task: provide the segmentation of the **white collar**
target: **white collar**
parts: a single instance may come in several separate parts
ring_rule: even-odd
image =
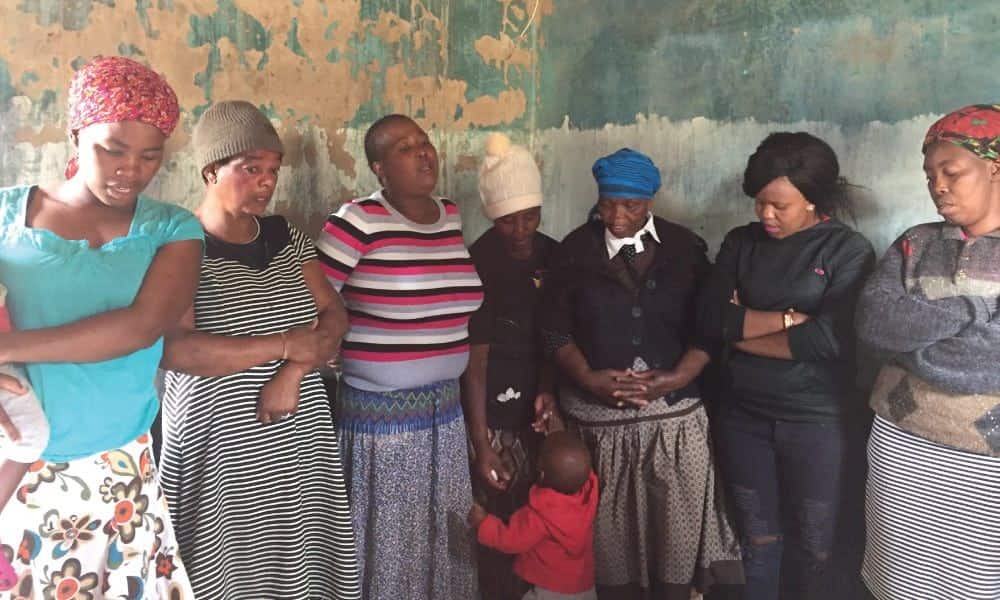
[[[605,243],[609,260],[615,257],[623,246],[633,244],[637,254],[644,251],[644,245],[641,239],[644,234],[650,234],[657,243],[662,243],[654,225],[653,215],[650,214],[645,224],[633,237],[617,238],[605,227],[604,234]]]

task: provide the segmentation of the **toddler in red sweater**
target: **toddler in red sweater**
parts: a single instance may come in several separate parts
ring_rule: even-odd
[[[513,565],[516,574],[536,587],[524,596],[524,600],[597,600],[594,586],[593,523],[598,503],[598,481],[592,469],[590,457],[582,441],[566,431],[551,433],[544,441],[538,460],[538,481],[530,490],[528,504],[514,513],[507,524],[475,503],[468,517],[471,526],[477,530],[479,543],[505,553],[518,555]]]

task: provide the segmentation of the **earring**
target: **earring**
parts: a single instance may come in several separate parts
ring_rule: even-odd
[[[121,176],[122,172],[122,169],[116,169],[115,171],[115,175],[117,176]]]

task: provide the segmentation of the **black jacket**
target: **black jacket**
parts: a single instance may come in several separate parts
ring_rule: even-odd
[[[656,247],[652,262],[636,285],[623,285],[620,271],[606,255],[603,223],[587,223],[570,233],[557,248],[553,258],[543,311],[542,325],[547,338],[570,337],[581,349],[593,370],[630,368],[636,355],[642,357],[650,369],[671,369],[690,345],[701,346],[695,331],[695,302],[701,280],[709,273],[705,242],[690,230],[654,216],[654,224],[661,241]],[[693,384],[667,397],[668,402],[698,395],[697,384]]]
[[[855,344],[853,318],[858,295],[876,260],[871,244],[860,234],[833,218],[780,240],[769,237],[758,222],[731,230],[724,240],[711,275],[699,299],[699,331],[706,338],[724,343],[741,339],[746,307],[766,311],[783,311],[791,307],[812,317],[806,323],[787,330],[793,360],[770,359],[732,350],[723,366],[725,397],[748,410],[773,419],[820,422],[837,420],[864,407],[855,389]],[[729,303],[734,289],[738,291],[742,306]]]

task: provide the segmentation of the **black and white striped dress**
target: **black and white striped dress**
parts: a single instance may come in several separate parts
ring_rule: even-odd
[[[907,432],[880,417],[876,417],[868,449],[870,467],[866,507],[868,536],[863,573],[867,586],[878,600],[1000,600],[1000,458],[976,454],[940,445]]]
[[[166,374],[163,410],[164,437],[161,478],[196,598],[214,600],[291,598],[332,600],[360,597],[356,551],[336,434],[327,397],[319,375],[313,371],[302,383],[298,410],[293,417],[265,426],[255,419],[260,388],[273,376],[281,362],[276,361],[223,377],[200,377],[174,372]],[[237,246],[208,237],[195,304],[195,324],[198,331],[220,335],[264,335],[311,323],[318,311],[302,275],[301,265],[317,258],[312,242],[280,216],[260,218],[261,232],[255,242]]]

